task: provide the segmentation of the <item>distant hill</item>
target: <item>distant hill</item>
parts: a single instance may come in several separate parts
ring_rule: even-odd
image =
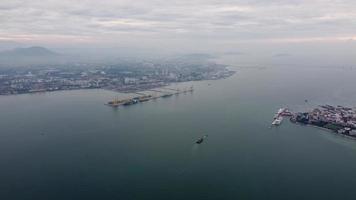
[[[34,47],[22,48],[18,48],[11,50],[0,52],[0,56],[10,56],[14,57],[23,56],[33,56],[37,57],[46,56],[54,56],[59,55],[59,54],[52,51],[43,47],[35,46]]]
[[[286,53],[278,53],[280,54],[276,54],[272,57],[289,57],[293,55]]]
[[[17,48],[10,50],[0,52],[0,67],[14,67],[35,66],[39,66],[51,64],[58,64],[63,62],[63,60],[64,56],[48,49],[43,47],[35,46],[34,47],[22,48]]]
[[[182,58],[187,59],[212,59],[216,57],[209,54],[201,53],[193,53],[191,54],[186,54],[181,56]]]

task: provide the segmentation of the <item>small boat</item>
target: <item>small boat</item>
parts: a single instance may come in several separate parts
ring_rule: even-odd
[[[199,138],[196,142],[197,144],[201,144],[204,140],[204,139],[208,137],[208,135],[204,135],[203,137]]]

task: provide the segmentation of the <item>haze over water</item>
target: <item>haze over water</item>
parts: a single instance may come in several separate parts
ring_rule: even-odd
[[[286,119],[280,127],[270,128],[273,116],[279,107],[287,106],[294,111],[303,111],[320,104],[356,106],[355,80],[356,70],[349,68],[301,68],[285,66],[262,68],[247,68],[231,67],[238,72],[229,79],[178,84],[177,88],[194,85],[195,92],[130,106],[114,109],[103,104],[119,94],[103,90],[66,91],[49,93],[8,96],[0,96],[0,155],[1,159],[0,172],[0,199],[49,199],[53,200],[72,199],[225,199],[354,199],[355,194],[356,141],[345,138],[319,129],[292,124]],[[200,145],[196,145],[194,140],[206,134],[210,136]]]

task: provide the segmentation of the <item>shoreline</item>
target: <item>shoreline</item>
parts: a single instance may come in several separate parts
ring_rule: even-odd
[[[142,92],[149,90],[162,88],[163,87],[169,86],[172,84],[187,83],[192,82],[211,81],[221,80],[229,78],[237,73],[234,70],[233,72],[230,76],[226,77],[222,77],[217,79],[211,79],[195,80],[176,82],[171,82],[160,85],[159,85],[152,87],[143,88],[135,90],[121,90],[123,91],[108,88],[104,87],[90,88],[75,88],[71,89],[55,90],[49,90],[41,91],[29,92],[10,94],[0,94],[0,97],[5,96],[3,97],[12,96],[34,94],[39,94],[50,93],[67,91],[84,90],[90,90],[99,89],[114,92],[126,94]]]
[[[356,139],[356,110],[353,108],[342,106],[340,105],[334,106],[326,104],[327,105],[320,105],[312,110],[311,111],[295,113],[290,119],[291,122],[309,126],[316,127],[322,130],[326,130],[334,133],[338,135],[341,135],[348,138]]]
[[[336,131],[323,127],[318,126],[310,124],[306,124],[298,122],[293,122],[291,119],[290,121],[291,123],[296,124],[300,126],[305,126],[313,128],[323,130],[321,131],[332,133],[334,135],[340,136],[343,137],[354,140],[356,141],[356,137],[355,137],[348,135],[336,132]]]

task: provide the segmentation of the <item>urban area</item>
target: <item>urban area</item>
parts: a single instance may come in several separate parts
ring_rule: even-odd
[[[132,92],[145,90],[169,85],[170,83],[179,82],[219,79],[228,77],[236,73],[226,68],[227,66],[209,62],[200,63],[176,61],[162,62],[156,62],[142,61],[140,62],[123,62],[116,64],[101,66],[92,65],[88,66],[60,67],[41,67],[36,69],[32,68],[30,70],[25,68],[15,69],[0,70],[0,95],[18,94],[53,91],[63,90],[86,89],[101,88],[121,92]]]
[[[316,108],[309,112],[303,112],[294,114],[291,118],[291,121],[303,124],[307,124],[328,129],[333,131],[337,133],[356,138],[356,109],[342,106],[323,105]]]
[[[290,117],[290,122],[297,123],[306,125],[310,125],[333,131],[333,132],[354,138],[356,138],[356,108],[352,108],[338,105],[339,106],[325,105],[321,105],[308,112],[298,112],[294,113],[290,111],[286,108],[280,108],[275,115],[273,120],[272,125],[279,126],[282,122],[284,117]]]

